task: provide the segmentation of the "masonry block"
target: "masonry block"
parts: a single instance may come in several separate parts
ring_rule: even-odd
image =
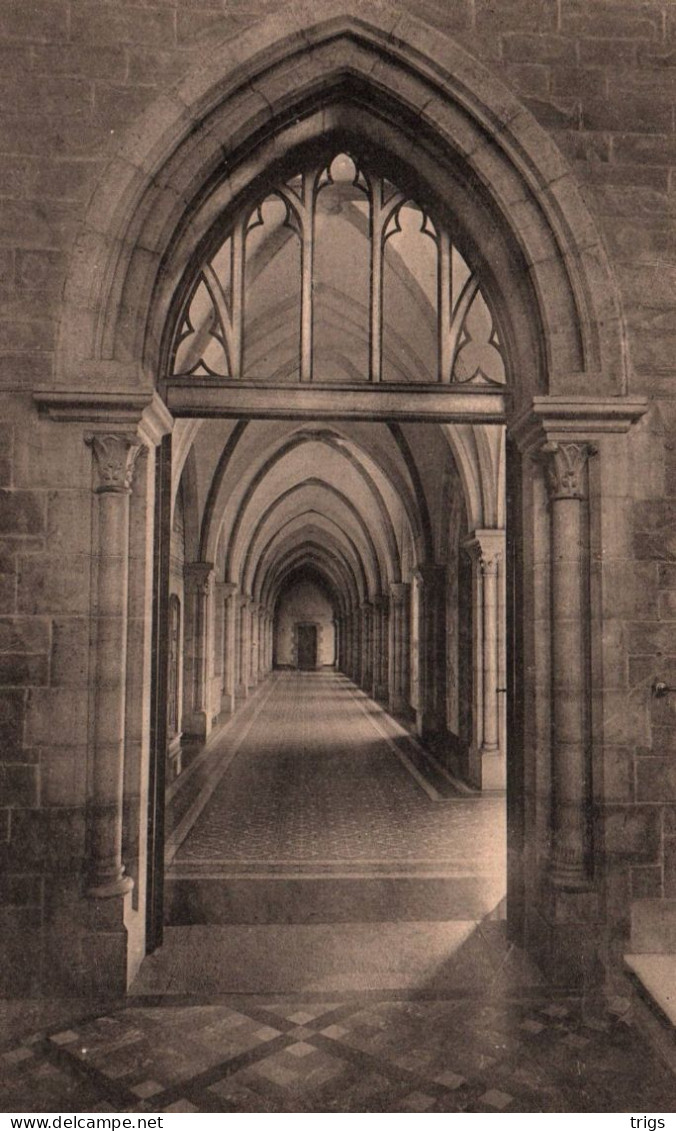
[[[53,637],[51,657],[50,682],[53,687],[86,687],[90,672],[90,626],[87,618],[74,618],[56,617],[53,623]]]
[[[635,64],[638,57],[638,43],[631,39],[615,39],[607,37],[596,37],[589,39],[582,39],[578,41],[579,58],[581,64],[587,65],[619,68]],[[571,39],[566,42],[574,43]]]
[[[18,321],[14,319],[0,318],[0,351],[14,350],[29,351],[48,351],[53,350],[55,343],[56,325],[47,317],[45,311],[45,317],[39,320],[32,320]]]
[[[676,899],[676,839],[671,838],[666,840],[664,846],[663,871],[663,893],[666,898]],[[662,894],[660,891],[657,895]]]
[[[550,88],[550,71],[546,66],[527,64],[514,64],[506,68],[505,73],[506,79],[515,91],[526,96],[546,97]]]
[[[3,804],[11,808],[34,808],[39,804],[40,784],[40,771],[37,765],[18,763],[7,763],[0,765],[0,793],[3,797]]]
[[[0,757],[5,761],[14,761],[23,747],[23,742],[26,700],[26,692],[4,688],[0,692]]]
[[[127,74],[127,53],[122,45],[84,44],[55,44],[35,45],[32,50],[32,64],[34,72],[39,76],[46,75],[50,76],[63,75],[92,78],[100,81],[109,80],[124,80]]]
[[[42,876],[37,875],[5,875],[0,878],[0,902],[4,905],[21,907],[26,906],[40,906],[42,902],[43,888]]]
[[[644,806],[639,809],[626,806],[608,806],[605,824],[606,851],[616,858],[623,858],[632,863],[657,863],[659,857],[661,844],[660,811],[658,806]]]
[[[0,655],[0,686],[45,686],[49,680],[49,670],[48,657],[39,655],[17,653]]]
[[[551,67],[551,91],[554,97],[583,98],[591,98],[603,97],[606,92],[607,81],[605,72],[598,69],[579,67],[564,67],[557,65]]]
[[[615,131],[619,133],[631,132],[649,134],[669,133],[672,128],[672,106],[670,101],[647,94],[634,94],[630,99],[618,92],[603,98],[586,98],[582,105],[581,128],[587,130]]]
[[[41,779],[41,803],[45,806],[58,806],[75,807],[82,806],[86,803],[87,745],[77,746],[73,744],[63,745],[55,743],[39,748]]]
[[[69,741],[76,745],[85,745],[87,741],[87,698],[80,689],[59,688],[37,688],[31,692],[27,710],[25,739],[27,746],[45,746],[54,742],[60,736],[68,736]]]
[[[16,114],[43,114],[63,116],[86,116],[91,112],[92,96],[91,83],[84,80],[58,76],[45,76],[38,82],[30,82],[16,83],[11,76],[0,76],[0,96],[4,105],[11,103]]]
[[[98,3],[82,3],[73,7],[70,40],[75,45],[91,44],[95,47],[126,44],[138,45],[144,43],[158,47],[176,44],[174,14],[169,6],[126,8],[119,5],[102,5]]]
[[[85,613],[89,606],[89,556],[56,557],[51,555],[39,554],[21,559],[18,587],[18,604],[20,612],[31,614],[50,613],[55,615]]]
[[[634,793],[633,760],[630,748],[605,746],[603,757],[603,791],[604,801],[628,803],[634,800]]]
[[[5,41],[22,40],[41,42],[50,42],[65,41],[68,37],[68,4],[59,0],[31,0],[30,5],[21,0],[4,0],[0,10],[0,38]]]
[[[95,90],[95,110],[96,120],[101,123],[101,127],[107,129],[127,122],[131,122],[143,113],[151,101],[152,93],[147,86],[114,86],[97,84]]]
[[[13,813],[10,844],[5,851],[9,871],[22,872],[34,872],[38,870],[59,874],[81,870],[85,849],[85,817],[83,809],[58,807],[49,809],[18,809]]]
[[[554,130],[563,130],[578,129],[580,125],[580,115],[578,102],[574,99],[568,98],[555,98],[551,96],[546,99],[528,98],[524,100],[528,107],[540,124],[547,129]]]
[[[92,493],[88,488],[50,491],[47,496],[47,518],[46,527],[49,552],[55,554],[61,551],[67,554],[85,550],[90,546],[92,526],[91,517],[91,508]]]
[[[594,0],[593,4],[585,0],[566,0],[561,12],[561,23],[563,31],[584,40],[598,37],[635,40],[639,39],[656,40],[661,38],[662,29],[661,12],[658,6],[638,5],[631,3],[618,3],[613,0]]]
[[[631,911],[631,948],[633,953],[670,953],[676,951],[676,899],[645,899],[634,902]]]
[[[64,252],[46,249],[26,249],[17,251],[15,270],[17,286],[21,289],[27,291],[40,291],[49,294],[59,294],[63,286],[67,267],[67,257]]]
[[[576,60],[576,49],[574,41],[566,37],[546,34],[541,35],[535,34],[512,33],[503,35],[503,49],[504,59],[516,62],[531,63],[562,63],[573,64]]]
[[[30,535],[44,533],[45,523],[45,511],[44,498],[37,493],[29,491],[0,489],[0,534],[7,535]]]
[[[654,757],[639,759],[636,764],[637,788],[637,801],[642,802],[655,802],[676,801],[676,764],[670,759]]]
[[[603,616],[634,619],[642,617],[655,618],[657,613],[658,588],[657,563],[653,562],[618,561],[606,560],[601,563],[601,575],[603,583]]]
[[[7,998],[29,997],[40,992],[43,938],[39,926],[27,927],[25,920],[25,908],[3,908],[0,914],[0,992]]]
[[[662,870],[661,866],[642,866],[630,868],[631,885],[632,899],[646,899],[661,898],[663,893]],[[668,894],[665,890],[664,894]]]
[[[555,0],[503,0],[498,4],[493,0],[475,0],[475,19],[477,32],[487,36],[525,26],[539,32],[550,32],[556,30],[558,23],[557,5]]]

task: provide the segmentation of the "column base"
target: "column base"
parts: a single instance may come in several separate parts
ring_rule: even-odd
[[[603,961],[605,941],[600,919],[597,894],[593,892],[579,893],[549,891],[540,907],[531,909],[527,930],[527,949],[552,983],[570,988],[588,988],[603,982],[605,976]]]
[[[186,738],[190,738],[205,741],[211,730],[211,718],[206,711],[196,711],[188,715],[183,718],[183,734]]]
[[[372,692],[372,697],[379,702],[386,702],[388,698],[388,689],[386,684],[380,683],[375,683]]]
[[[413,713],[410,705],[406,699],[395,695],[388,698],[388,709],[391,714],[411,718]]]
[[[506,790],[506,759],[498,749],[487,749],[483,748],[480,752],[480,770],[481,776],[480,789],[485,790]]]
[[[123,874],[115,878],[92,884],[87,890],[87,896],[91,899],[106,899],[125,895],[132,891],[134,886],[134,880],[129,876]]]

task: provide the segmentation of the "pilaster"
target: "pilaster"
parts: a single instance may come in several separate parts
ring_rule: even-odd
[[[506,765],[505,750],[501,746],[501,736],[504,732],[503,717],[505,711],[504,606],[500,596],[504,580],[503,568],[505,549],[505,531],[501,529],[476,529],[463,546],[474,562],[472,614],[473,636],[474,703],[473,715],[474,729],[470,760],[472,781],[482,789],[504,789],[506,785]]]
[[[214,575],[213,563],[200,561],[184,564],[185,604],[185,658],[184,681],[184,732],[204,741],[210,732],[212,721],[209,699],[208,669],[209,665],[209,602]]]

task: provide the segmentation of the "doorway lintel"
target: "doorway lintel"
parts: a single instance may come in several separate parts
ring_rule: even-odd
[[[387,386],[349,385],[337,387],[318,387],[221,382],[191,378],[183,381],[174,379],[166,383],[166,403],[175,416],[281,419],[323,419],[437,422],[501,423],[505,421],[507,396],[504,388],[466,385]]]

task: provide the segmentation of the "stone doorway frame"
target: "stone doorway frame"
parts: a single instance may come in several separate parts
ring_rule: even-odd
[[[307,0],[282,22],[268,17],[233,39],[215,44],[200,65],[137,121],[104,174],[75,245],[64,300],[57,363],[57,388],[36,393],[37,406],[55,420],[81,424],[90,445],[99,512],[99,597],[123,624],[130,565],[107,550],[127,518],[153,526],[155,467],[137,460],[141,449],[155,450],[174,425],[156,380],[163,371],[164,334],[186,265],[217,215],[284,151],[326,133],[358,129],[402,158],[415,137],[420,176],[431,180],[449,211],[461,204],[466,239],[487,274],[512,333],[508,348],[512,383],[505,416],[512,446],[510,469],[512,525],[520,543],[509,551],[514,580],[509,603],[516,649],[510,686],[511,718],[523,734],[523,763],[511,788],[512,927],[554,971],[587,978],[604,946],[603,814],[593,818],[595,779],[603,779],[605,710],[618,693],[606,675],[605,641],[613,619],[603,603],[604,569],[622,556],[621,531],[610,519],[631,490],[616,472],[627,465],[627,435],[646,408],[645,400],[628,397],[622,311],[603,245],[566,163],[552,141],[512,94],[471,56],[439,31],[382,3],[366,22],[357,3]],[[139,721],[152,713],[149,672],[143,674],[148,698],[124,709],[128,672],[119,669],[120,652],[100,645],[96,654],[97,685],[119,693],[115,734],[93,733],[93,809],[107,814],[100,853],[114,863],[101,870],[89,894],[106,902],[105,928],[118,936],[128,978],[144,949],[146,885],[137,885],[136,908],[119,862],[124,783],[118,769],[126,757],[138,760],[146,790],[155,788]],[[571,562],[562,551],[583,528],[588,548]],[[559,678],[564,646],[573,649],[572,683]],[[174,404],[177,413],[199,415],[200,404]],[[89,710],[96,720],[102,708],[94,686]],[[315,416],[309,400],[289,414]],[[550,591],[555,599],[551,625],[546,614]],[[552,772],[560,784],[552,802]],[[148,571],[147,558],[131,568]],[[240,403],[232,415],[251,411]]]

